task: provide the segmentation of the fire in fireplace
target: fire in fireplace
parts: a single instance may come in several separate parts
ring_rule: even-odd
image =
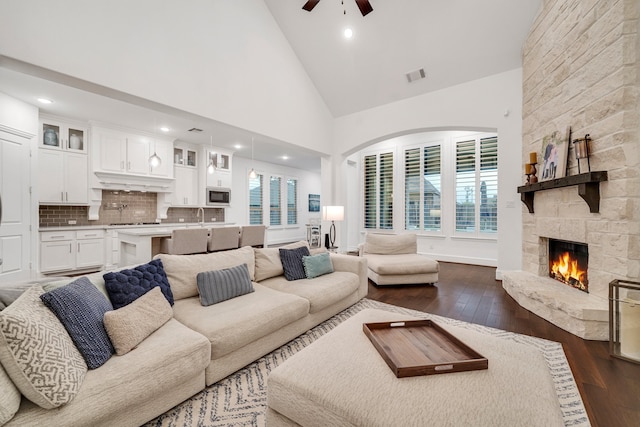
[[[549,276],[557,280],[570,286],[588,293],[588,247],[586,244],[553,239],[549,239]]]

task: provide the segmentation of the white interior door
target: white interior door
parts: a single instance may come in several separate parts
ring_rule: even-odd
[[[31,277],[30,259],[31,234],[30,229],[31,222],[29,185],[30,187],[30,160],[29,151],[30,143],[28,139],[5,132],[0,130],[0,197],[2,197],[2,218],[0,222],[0,282],[8,282],[26,280]]]

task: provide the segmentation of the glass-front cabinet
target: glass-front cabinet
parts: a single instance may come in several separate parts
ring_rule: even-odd
[[[64,150],[73,151],[83,153],[87,153],[87,131],[86,127],[81,126],[53,118],[45,117],[41,117],[40,141],[39,146],[42,148]]]
[[[197,167],[197,151],[194,149],[178,146],[174,146],[174,165]]]

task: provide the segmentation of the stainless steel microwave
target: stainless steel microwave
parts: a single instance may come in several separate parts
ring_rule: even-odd
[[[231,192],[231,188],[215,187],[206,187],[206,205],[209,206],[227,207],[230,206]]]

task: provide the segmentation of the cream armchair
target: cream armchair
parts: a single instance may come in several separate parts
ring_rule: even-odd
[[[415,234],[376,234],[368,233],[365,237],[365,242],[359,245],[359,255],[367,259],[368,267],[368,277],[377,285],[432,284],[438,281],[439,262],[417,252],[417,238]]]

